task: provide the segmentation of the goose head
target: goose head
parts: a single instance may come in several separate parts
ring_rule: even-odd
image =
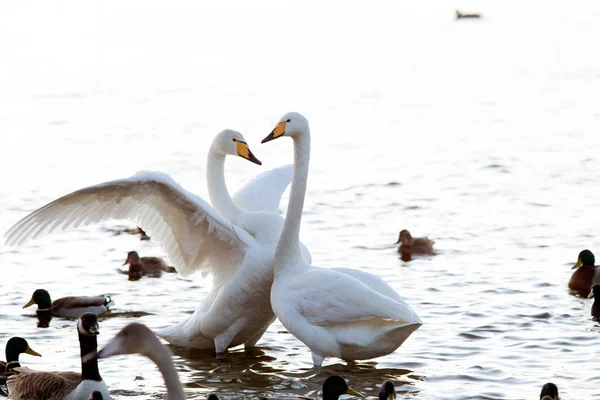
[[[595,259],[594,255],[591,251],[586,249],[580,252],[578,258],[577,262],[572,268],[572,269],[576,269],[582,266],[594,267],[595,263]]]
[[[242,134],[237,131],[229,129],[227,129],[220,132],[215,138],[212,145],[214,149],[220,154],[225,155],[230,155],[239,156],[261,166],[262,162],[256,158],[250,150],[246,141]]]
[[[291,137],[298,137],[309,131],[309,124],[307,119],[302,114],[295,112],[289,112],[283,116],[270,134],[263,139],[261,143],[265,143],[280,137],[286,136]]]
[[[81,315],[78,321],[77,328],[80,335],[87,336],[97,336],[99,333],[99,327],[96,313],[86,312]]]
[[[544,385],[540,394],[540,400],[559,400],[558,390],[556,385],[550,382]]]

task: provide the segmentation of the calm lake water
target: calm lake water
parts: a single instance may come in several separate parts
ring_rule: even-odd
[[[338,2],[225,1],[209,3],[141,1],[111,3],[51,2],[7,2],[0,5],[1,72],[0,77],[0,232],[4,232],[23,215],[72,190],[146,169],[166,171],[188,189],[208,199],[205,178],[206,152],[215,134],[225,128],[240,129],[263,166],[228,158],[226,178],[232,192],[256,174],[292,161],[291,140],[259,145],[283,113],[296,109],[310,118],[312,130],[312,157],[302,236],[317,266],[358,268],[380,275],[406,299],[425,322],[394,354],[349,366],[334,359],[315,371],[308,350],[275,321],[252,354],[238,349],[219,361],[198,352],[176,351],[175,362],[190,398],[201,398],[214,391],[227,398],[315,396],[325,377],[335,373],[346,377],[354,388],[372,397],[383,379],[395,380],[402,399],[536,399],[544,382],[557,382],[563,399],[600,398],[600,326],[590,319],[591,301],[570,296],[567,286],[571,266],[584,247],[600,254],[598,235],[600,124],[600,57],[598,51],[600,7],[597,2],[516,1]],[[54,235],[19,248],[0,247],[0,347],[13,335],[25,336],[43,358],[21,356],[23,364],[36,369],[80,370],[75,322],[55,318],[48,329],[37,328],[33,309],[21,309],[36,288],[45,288],[54,296],[110,293],[117,305],[100,323],[102,346],[125,324],[136,320],[158,329],[187,317],[211,288],[210,278],[186,280],[173,275],[131,282],[116,271],[131,249],[146,255],[164,255],[156,244],[111,231],[125,222],[107,223]],[[100,371],[116,399],[163,398],[164,384],[155,366],[142,356],[101,360]],[[435,239],[438,255],[401,262],[393,244],[402,228]],[[454,21],[454,8],[483,14],[482,20]]]

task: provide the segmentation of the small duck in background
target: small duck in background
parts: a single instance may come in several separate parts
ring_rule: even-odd
[[[378,400],[394,400],[396,397],[396,393],[394,385],[392,381],[387,380],[382,383],[378,396]]]
[[[33,294],[31,300],[22,308],[26,308],[34,304],[39,305],[35,313],[40,317],[56,316],[59,317],[77,319],[83,314],[90,312],[99,315],[107,311],[114,304],[109,296],[100,295],[98,296],[75,296],[65,297],[52,301],[48,291],[41,289],[37,289]]]
[[[127,258],[123,265],[129,265],[129,269],[127,273],[129,276],[129,280],[139,280],[142,276],[157,277],[161,277],[162,272],[173,273],[178,272],[173,266],[167,266],[165,262],[159,257],[140,257],[136,251],[130,251],[127,256]]]
[[[150,240],[150,237],[146,234],[144,230],[138,226],[134,229],[124,229],[123,232],[133,235],[141,234],[140,235],[140,240],[142,241],[146,240]]]
[[[549,382],[544,385],[541,391],[540,396],[540,400],[559,400],[558,390],[557,386],[553,383]]]
[[[413,238],[408,230],[404,229],[400,231],[398,241],[394,244],[400,244],[397,251],[402,255],[402,259],[406,261],[410,260],[412,255],[418,254],[423,255],[433,255],[434,253],[433,247],[434,241],[427,238],[428,237],[418,238]]]
[[[586,249],[580,252],[576,264],[571,268],[575,270],[570,279],[568,285],[569,289],[577,292],[584,297],[588,296],[591,290],[597,269],[595,265],[595,256],[590,250]]]
[[[481,15],[476,13],[462,13],[458,10],[455,10],[456,15],[456,19],[461,19],[470,18],[477,19],[481,18]]]

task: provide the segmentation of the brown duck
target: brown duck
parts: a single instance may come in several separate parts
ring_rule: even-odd
[[[398,248],[398,252],[404,256],[408,256],[408,260],[413,254],[430,255],[434,254],[433,245],[435,242],[425,237],[421,238],[413,238],[408,230],[404,230],[400,231],[398,241],[395,243],[401,245]]]
[[[591,251],[586,249],[580,252],[578,258],[577,263],[571,268],[575,270],[570,279],[568,285],[569,289],[577,292],[582,296],[588,296],[592,288],[596,272],[595,259],[594,255]]]
[[[130,251],[127,256],[127,258],[123,265],[129,265],[128,275],[130,280],[135,280],[139,279],[143,276],[160,277],[162,272],[175,273],[177,272],[175,268],[171,266],[167,266],[165,262],[159,257],[140,257],[136,251]]]

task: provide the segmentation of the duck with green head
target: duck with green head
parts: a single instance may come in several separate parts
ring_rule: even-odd
[[[589,250],[586,249],[580,252],[576,264],[571,268],[575,270],[570,279],[568,285],[569,289],[578,292],[581,296],[586,296],[590,293],[596,271],[595,260],[594,254]]]
[[[322,388],[322,396],[323,400],[338,400],[340,396],[345,394],[349,394],[354,396],[363,397],[363,395],[348,386],[347,382],[342,377],[338,376],[329,376],[324,382]]]
[[[99,315],[107,311],[109,307],[113,304],[110,297],[102,295],[98,296],[75,296],[65,297],[52,301],[48,292],[43,289],[37,289],[33,294],[31,300],[22,308],[26,308],[34,304],[38,305],[37,312],[38,316],[43,315],[48,315],[74,319],[79,318],[83,313],[90,312]]]
[[[6,379],[11,373],[13,368],[20,367],[19,358],[20,354],[29,354],[35,356],[41,357],[41,355],[32,349],[30,347],[25,339],[20,337],[11,337],[6,344],[5,352],[6,358],[6,362],[0,361],[0,394],[7,396],[7,391],[5,387]]]

